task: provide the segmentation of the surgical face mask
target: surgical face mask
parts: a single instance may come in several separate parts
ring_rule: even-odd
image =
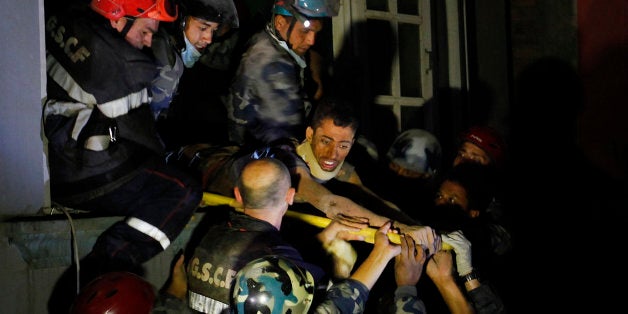
[[[198,61],[201,56],[201,54],[190,42],[184,34],[184,38],[186,45],[186,49],[182,51],[181,56],[181,57],[186,68],[191,68]]]

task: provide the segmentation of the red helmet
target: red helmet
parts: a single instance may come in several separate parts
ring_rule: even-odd
[[[121,314],[128,313],[147,314],[151,312],[156,295],[155,290],[151,284],[139,276],[129,272],[110,272],[96,278],[83,288],[72,305],[71,314]]]
[[[466,141],[472,143],[480,148],[487,153],[495,164],[499,166],[503,162],[505,147],[505,143],[499,133],[493,128],[486,126],[472,126],[466,131],[462,133],[460,138],[463,142]]]
[[[92,0],[90,5],[93,10],[110,20],[116,20],[126,16],[136,18],[149,18],[165,22],[171,22],[177,19],[178,13],[176,4],[171,0]]]

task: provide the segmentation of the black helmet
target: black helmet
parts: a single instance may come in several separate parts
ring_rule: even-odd
[[[233,0],[183,0],[181,5],[183,16],[193,16],[207,21],[219,23],[220,25],[218,33],[220,34],[224,34],[232,28],[239,28],[239,20],[236,7]]]

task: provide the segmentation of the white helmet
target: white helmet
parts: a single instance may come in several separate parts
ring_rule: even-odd
[[[431,133],[422,129],[409,129],[400,134],[394,141],[388,151],[387,156],[390,161],[405,169],[420,173],[434,174],[439,167],[442,155],[442,151],[441,146],[437,138]]]

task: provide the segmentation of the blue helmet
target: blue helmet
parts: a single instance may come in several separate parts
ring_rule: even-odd
[[[271,255],[256,259],[250,262],[238,272],[234,281],[235,285],[232,294],[232,312],[240,314],[251,313],[307,313],[312,303],[315,287],[313,277],[308,271],[297,266],[288,259],[278,256]]]
[[[299,14],[309,18],[323,18],[337,16],[339,9],[339,0],[275,0],[272,12],[275,14],[290,16],[294,16],[295,14]]]

